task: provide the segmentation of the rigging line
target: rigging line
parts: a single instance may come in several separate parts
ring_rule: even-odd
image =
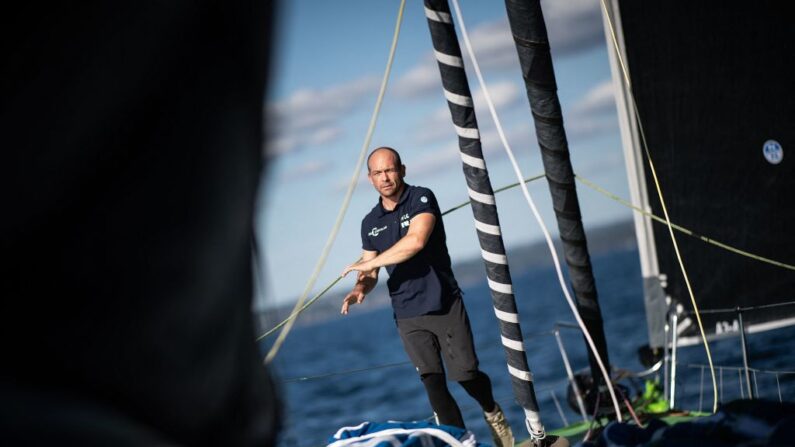
[[[343,278],[339,276],[314,297],[301,306],[301,308],[293,311],[288,317],[278,324],[263,334],[256,338],[256,341],[260,341],[270,335],[277,330],[283,326],[290,320],[294,319],[307,308],[313,304],[322,296]],[[359,262],[360,258],[355,262]]]
[[[467,201],[455,206],[444,212],[440,215],[444,216],[452,212],[468,205],[471,203],[471,200],[467,200]],[[514,182],[514,183],[507,185],[493,191],[494,194],[513,188],[520,185],[520,182]],[[545,177],[547,175],[544,173],[523,179],[523,183],[529,183],[540,179]]]
[[[795,266],[761,256],[748,252],[699,234],[679,225],[672,223],[674,229],[692,237],[743,256],[791,270],[795,270]],[[664,219],[642,209],[614,194],[582,176],[575,174],[575,178],[585,185],[613,200],[661,223],[665,223]],[[337,277],[315,296],[277,325],[258,337],[255,341],[261,341],[283,326],[291,319],[295,318],[312,305],[339,282],[343,277]],[[469,199],[445,211],[440,215],[445,216],[470,204]],[[521,183],[515,182],[494,190],[495,194],[517,187]],[[529,183],[545,177],[543,173],[523,179],[525,183]],[[784,305],[795,304],[794,300],[793,302],[775,304]],[[701,314],[715,311],[714,310],[706,311],[702,310]],[[746,308],[749,310],[761,307],[757,306],[753,308]],[[769,308],[774,305],[765,305]],[[251,249],[256,252],[256,247]],[[735,308],[729,310],[735,312]]]
[[[790,375],[795,375],[795,371],[783,370],[767,370],[750,367],[747,370],[752,371],[759,373],[775,374]],[[724,366],[719,366],[719,368],[730,370],[744,370],[744,367]],[[700,364],[686,364],[685,366],[692,368],[697,368],[707,366]]]
[[[315,302],[341,280],[343,276],[339,276],[314,297],[298,309],[294,309],[292,313],[284,320],[277,325],[255,339],[256,341],[260,341],[270,335],[278,329],[286,324],[290,320],[295,318],[307,308]],[[441,215],[444,216],[465,206],[470,204],[470,200],[468,200],[443,212]],[[510,189],[519,185],[519,182],[515,182],[493,191],[495,194]],[[524,179],[524,183],[528,183],[545,177],[543,173]],[[358,262],[362,259],[360,258],[355,262]]]
[[[315,380],[337,376],[370,371],[375,370],[412,364],[409,360],[401,362],[386,364],[363,368],[347,370],[316,375],[314,376],[308,376],[286,379],[281,382],[288,383],[301,382]]]
[[[731,252],[765,263],[791,270],[795,270],[795,265],[788,264],[748,252],[699,234],[672,222],[671,226],[675,229],[680,232]],[[638,207],[631,203],[597,185],[593,182],[579,175],[575,174],[575,178],[592,189],[621,204],[658,222],[665,224],[666,220]]]
[[[347,189],[346,194],[331,232],[309,280],[300,298],[296,303],[293,313],[302,306],[313,287],[325,263],[331,248],[336,238],[349,205],[353,192],[357,185],[363,163],[373,135],[391,70],[400,31],[406,0],[401,0],[397,17],[391,46],[387,63],[376,102],[366,135],[350,182]],[[296,319],[290,319],[267,354],[265,364],[270,363],[276,355],[291,329]]]
[[[696,317],[700,333],[708,360],[713,386],[713,413],[717,412],[718,403],[717,384],[711,353],[693,291],[685,268],[663,196],[659,180],[650,153],[640,115],[637,106],[625,63],[620,53],[613,24],[606,5],[605,0],[600,0],[610,31],[615,51],[624,75],[624,79],[641,138],[643,148],[645,152],[663,213],[679,266],[689,294]]]
[[[702,309],[701,312],[703,314],[713,313],[711,314],[720,313],[730,313],[743,312],[773,308],[794,305],[795,301],[789,301],[787,302],[774,303],[756,306],[728,308],[707,309],[707,310]],[[686,311],[682,313],[688,314],[691,312]]]
[[[463,19],[458,0],[453,0],[456,15],[467,50],[472,61],[472,64],[502,143],[509,158],[528,204],[542,230],[554,263],[560,285],[566,299],[578,324],[579,324],[599,366],[610,394],[618,422],[622,422],[622,417],[620,407],[608,373],[592,339],[570,295],[563,276],[559,260],[549,232],[540,215],[525,184],[521,183],[524,176],[521,171],[506,138],[478,64]]]

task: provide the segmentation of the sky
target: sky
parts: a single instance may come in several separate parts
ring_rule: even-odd
[[[396,0],[345,0],[327,1],[293,0],[281,3],[273,40],[275,54],[266,104],[267,124],[266,151],[267,165],[257,203],[256,230],[264,263],[256,267],[264,281],[255,298],[255,308],[262,309],[294,301],[303,291],[335,222],[365,137],[388,57],[400,2]],[[389,146],[399,150],[406,168],[406,183],[432,188],[443,211],[468,200],[455,133],[443,93],[421,0],[408,0],[406,5],[390,80],[370,147]],[[574,171],[622,197],[629,198],[605,36],[598,0],[542,0]],[[459,0],[473,48],[509,143],[525,176],[540,174],[543,169],[528,102],[503,2]],[[363,216],[377,203],[378,195],[366,179],[366,165],[358,174],[357,188],[326,264],[310,296],[325,287],[362,254],[359,227]],[[493,189],[515,182],[516,178],[499,138],[468,56],[464,58]],[[512,247],[540,240],[543,235],[518,187],[497,195],[497,205],[509,260]],[[444,218],[452,262],[479,256],[479,247],[470,209],[466,206]],[[629,211],[578,183],[578,187],[585,229],[632,218]],[[548,188],[544,180],[529,184],[529,190],[552,234],[557,234]],[[350,289],[354,282],[352,274],[333,290]],[[456,25],[463,52],[461,26]]]

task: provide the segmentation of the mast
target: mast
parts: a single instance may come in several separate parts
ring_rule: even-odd
[[[589,332],[609,374],[610,367],[600,308],[583,226],[566,136],[558,96],[546,28],[539,0],[505,0],[508,17],[515,43],[530,105],[561,239],[579,312]],[[594,355],[589,348],[588,355],[594,385],[603,383],[603,378]]]
[[[545,437],[545,430],[541,421],[531,373],[528,365],[511,278],[497,212],[495,199],[482,151],[479,132],[471,95],[460,49],[447,0],[425,0],[425,11],[444,90],[454,125],[459,138],[459,147],[473,214],[492,298],[495,313],[498,319],[513,390],[516,400],[524,409],[527,428],[531,437],[537,439]]]
[[[610,66],[616,100],[619,125],[631,202],[648,213],[652,212],[648,197],[643,157],[634,106],[629,88],[624,80],[614,45],[609,21],[602,9],[604,27],[607,43]],[[665,344],[665,335],[664,331],[667,309],[660,274],[656,247],[651,218],[639,213],[633,213],[633,218],[640,260],[649,342],[649,346],[652,350],[663,348]],[[609,0],[605,5],[612,20],[617,46],[623,60],[627,60],[624,44],[624,36],[617,1]]]

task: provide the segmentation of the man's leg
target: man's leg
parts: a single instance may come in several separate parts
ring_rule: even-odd
[[[455,426],[465,428],[465,425],[459,407],[451,394],[446,384],[446,378],[444,374],[433,373],[422,375],[422,382],[425,387],[431,406],[437,417],[439,424]]]
[[[480,405],[484,412],[493,412],[496,408],[496,403],[493,397],[491,382],[488,376],[483,372],[478,370],[475,378],[473,379],[459,382],[469,395],[475,399]]]
[[[422,382],[425,387],[431,406],[437,417],[440,424],[457,426],[465,429],[465,427],[459,407],[450,393],[446,383],[446,378],[442,364],[439,341],[435,334],[425,328],[428,318],[420,315],[419,317],[396,320],[398,328],[405,350],[420,376]]]
[[[479,370],[477,356],[475,352],[473,338],[469,321],[464,305],[463,300],[459,298],[452,304],[448,313],[442,317],[444,321],[439,322],[440,331],[437,335],[442,342],[442,351],[451,379],[458,381],[471,396],[477,400],[484,412],[484,417],[490,429],[496,447],[513,447],[514,439],[510,426],[506,420],[503,412],[494,400],[492,391],[491,382],[487,375]]]

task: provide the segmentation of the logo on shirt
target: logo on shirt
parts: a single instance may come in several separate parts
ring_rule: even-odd
[[[401,221],[400,225],[402,229],[403,228],[408,227],[410,223],[409,218],[409,214],[405,214],[401,216]]]
[[[428,200],[426,196],[421,196],[420,201],[423,203],[427,203],[428,201]]]
[[[374,226],[368,234],[368,236],[378,237],[379,233],[387,229],[387,226],[384,226],[380,228]]]

